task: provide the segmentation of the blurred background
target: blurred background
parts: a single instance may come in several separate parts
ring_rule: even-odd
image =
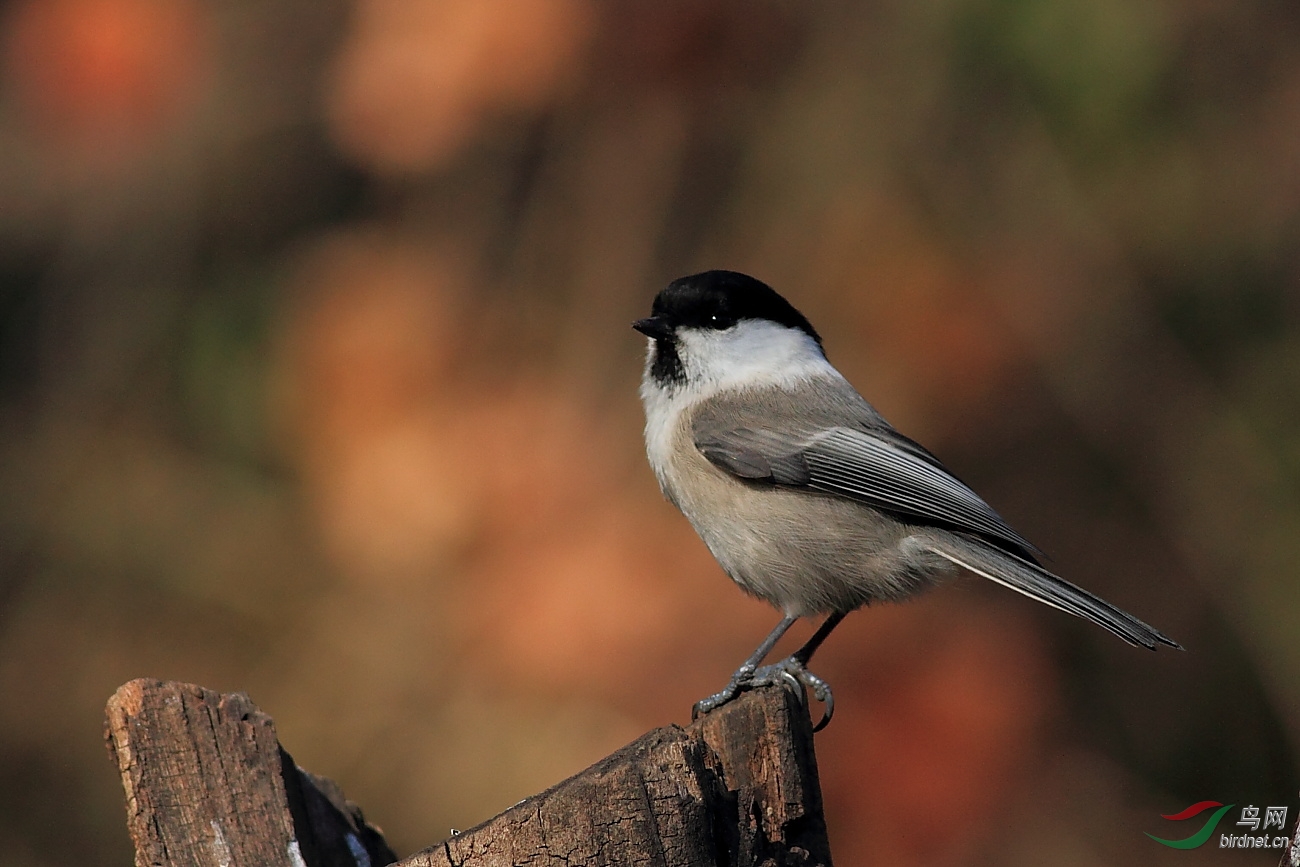
[[[903,431],[925,443],[1052,558],[1052,567],[1181,640],[1189,652],[1153,654],[999,588],[963,579],[914,603],[852,615],[816,659],[838,694],[838,717],[817,741],[832,848],[841,865],[1276,864],[1276,853],[1165,850],[1143,833],[1178,839],[1196,830],[1159,818],[1200,800],[1300,808],[1300,583],[1300,6],[1279,0],[653,0],[9,0],[0,4],[0,799],[0,849],[9,865],[130,864],[120,786],[101,743],[102,705],[121,682],[143,675],[250,693],[301,765],[337,780],[406,855],[578,771],[651,727],[688,720],[691,702],[718,688],[778,618],[732,586],[657,488],[643,458],[637,390],[645,341],[628,327],[669,279],[713,266],[749,271],[789,296],[823,332],[832,361]]]

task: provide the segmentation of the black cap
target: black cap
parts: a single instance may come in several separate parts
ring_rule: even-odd
[[[677,327],[725,329],[741,320],[764,320],[803,331],[821,345],[821,338],[803,315],[767,284],[742,273],[725,270],[712,270],[676,279],[658,294],[653,303],[651,317],[634,323],[634,328],[658,340],[668,340]]]

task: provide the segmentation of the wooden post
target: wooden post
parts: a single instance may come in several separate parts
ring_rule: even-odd
[[[483,823],[407,858],[400,867],[492,867],[496,865],[706,865],[830,865],[809,719],[795,695],[779,687],[749,693],[686,728],[670,726],[650,732],[577,775]],[[192,685],[139,680],[123,685],[108,703],[106,737],[122,776],[137,865],[199,865],[219,867],[262,865],[376,867],[397,860],[383,839],[333,783],[300,770],[277,742],[272,721],[242,694],[222,695]]]
[[[197,867],[283,866],[377,867],[397,859],[378,831],[366,823],[359,808],[347,801],[334,783],[301,770],[279,744],[272,721],[243,694],[221,694],[190,684],[139,679],[121,686],[107,703],[105,737],[120,772],[126,796],[128,830],[136,849],[135,865],[193,865]]]
[[[1297,815],[1296,821],[1291,835],[1288,844],[1283,851],[1281,859],[1279,863],[1279,867],[1300,867],[1300,815]]]

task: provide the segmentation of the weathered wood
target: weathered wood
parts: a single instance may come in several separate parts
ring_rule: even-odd
[[[125,684],[108,700],[105,739],[120,771],[126,795],[128,829],[136,849],[136,865],[182,865],[198,867],[264,867],[270,865],[325,867],[376,867],[397,859],[380,835],[332,782],[301,771],[279,744],[272,720],[242,694],[219,694],[193,685],[140,679]]]
[[[830,865],[809,719],[793,694],[779,687],[749,693],[684,729],[674,726],[654,730],[590,768],[482,824],[402,861],[398,867],[494,867],[527,863],[532,867],[551,865],[733,865],[737,867]]]
[[[809,719],[794,694],[776,687],[747,694],[684,729],[674,726],[654,730],[583,772],[479,825],[406,859],[400,867],[528,865],[730,865],[734,867],[830,865]],[[108,703],[106,737],[126,789],[129,831],[136,847],[136,864],[241,867],[245,865],[376,867],[397,860],[383,839],[333,783],[300,770],[278,743],[272,721],[243,694],[221,695],[194,685],[138,680],[122,686]]]
[[[1279,863],[1279,867],[1300,867],[1300,814],[1298,814],[1288,844],[1283,851],[1281,859]]]

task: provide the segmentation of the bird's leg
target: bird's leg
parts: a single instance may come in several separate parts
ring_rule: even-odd
[[[728,683],[722,690],[695,703],[692,709],[692,720],[708,713],[733,699],[741,692],[752,687],[754,674],[759,665],[781,638],[797,619],[797,616],[786,615],[762,642],[751,656],[735,672]]]
[[[807,669],[807,663],[826,638],[844,618],[845,613],[831,613],[808,641],[788,658],[753,671],[750,678],[750,685],[762,685],[783,682],[796,687],[798,692],[802,693],[800,686],[809,688],[817,700],[825,704],[822,719],[814,728],[814,732],[819,731],[828,724],[833,714],[834,700],[829,684]]]
[[[798,650],[792,656],[805,665],[810,661],[812,656],[830,634],[845,617],[845,613],[834,613],[830,614],[810,639]]]

